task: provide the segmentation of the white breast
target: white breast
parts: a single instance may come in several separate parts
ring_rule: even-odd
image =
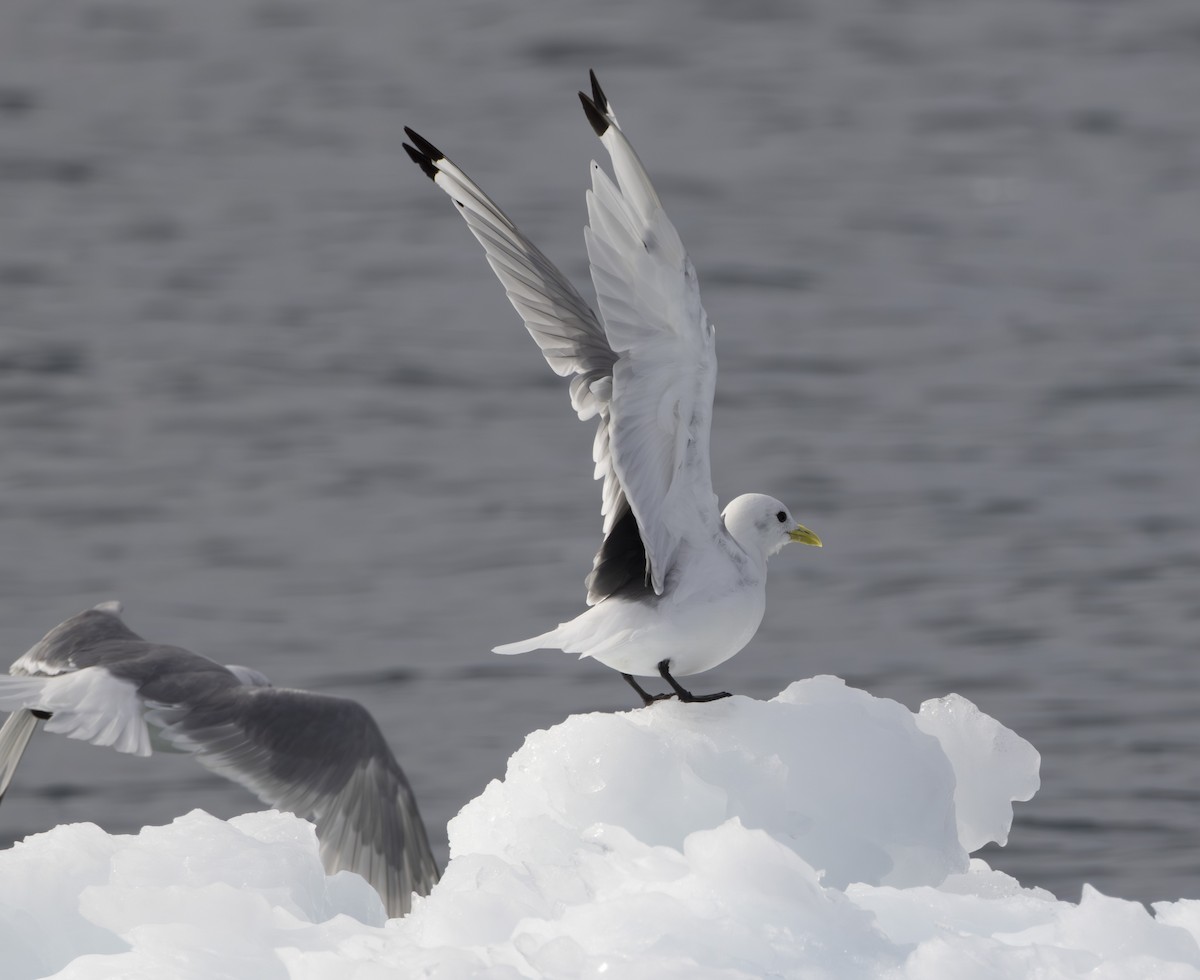
[[[765,610],[765,588],[758,582],[754,587],[713,595],[696,594],[673,601],[660,601],[655,607],[611,600],[600,604],[577,619],[574,624],[586,627],[594,642],[581,642],[577,647],[582,656],[590,656],[621,672],[644,676],[657,676],[659,662],[669,659],[671,673],[678,677],[705,671],[725,661],[740,651],[757,631]]]

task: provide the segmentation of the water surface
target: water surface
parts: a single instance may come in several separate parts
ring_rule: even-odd
[[[766,621],[749,649],[696,683],[767,698],[796,678],[830,672],[911,706],[955,690],[1031,740],[1043,753],[1043,791],[1019,812],[1009,848],[988,857],[1023,880],[1075,899],[1082,883],[1145,900],[1200,894],[1200,740],[1194,667],[1200,630],[1200,329],[1200,17],[1187,3],[1000,0],[817,3],[447,3],[19,0],[0,6],[0,633],[10,660],[66,615],[116,596],[143,635],[263,670],[277,682],[358,697],[376,714],[411,777],[442,856],[445,821],[495,776],[526,733],[579,711],[631,708],[631,691],[607,668],[548,652],[501,660],[487,650],[576,614],[599,531],[599,490],[590,480],[591,427],[578,423],[459,219],[400,151],[406,122],[448,149],[588,293],[582,231],[588,158],[601,153],[573,95],[596,67],[693,255],[720,344],[713,480],[723,500],[750,489],[779,495],[827,541],[823,552],[790,548],[773,561]],[[197,806],[227,816],[252,806],[245,793],[182,758],[130,759],[56,738],[37,739],[0,815],[4,841],[75,819],[126,832]]]

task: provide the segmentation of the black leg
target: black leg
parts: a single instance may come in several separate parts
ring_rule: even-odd
[[[626,681],[638,694],[642,698],[643,704],[647,706],[657,701],[671,698],[672,694],[667,694],[651,695],[641,687],[631,674],[626,673],[622,673],[622,676]]]
[[[665,659],[657,665],[660,674],[669,684],[682,702],[688,703],[713,701],[732,696],[729,692],[718,692],[713,694],[697,696],[688,691],[674,679],[669,670],[670,661]]]

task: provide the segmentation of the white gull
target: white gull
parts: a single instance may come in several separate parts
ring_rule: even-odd
[[[581,419],[599,418],[593,453],[596,479],[603,479],[603,541],[587,581],[589,609],[547,633],[494,648],[496,653],[513,654],[540,648],[556,648],[594,658],[620,672],[647,704],[660,698],[646,692],[634,677],[660,675],[682,701],[714,700],[728,694],[693,695],[674,679],[710,669],[738,653],[756,633],[764,613],[767,559],[790,541],[820,546],[819,537],[796,521],[783,503],[762,493],[737,496],[721,513],[710,481],[709,438],[716,369],[714,330],[701,304],[695,270],[651,183],[592,72],[592,97],[579,93],[587,117],[611,158],[616,183],[593,161],[585,238],[600,314],[599,318],[569,282],[470,178],[431,143],[406,126],[408,154],[451,199],[486,252],[487,259],[553,370],[569,377],[572,404]]]

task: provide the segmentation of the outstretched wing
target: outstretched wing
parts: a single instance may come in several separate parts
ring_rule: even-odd
[[[618,182],[615,187],[593,162],[593,192],[589,194],[588,248],[604,326],[566,279],[459,167],[423,137],[405,128],[416,146],[404,145],[411,158],[453,199],[552,368],[563,377],[572,373],[571,400],[581,418],[600,416],[593,451],[597,478],[603,477],[604,540],[588,580],[590,604],[621,589],[647,581],[660,594],[681,540],[701,523],[707,531],[719,522],[708,469],[708,436],[715,369],[711,331],[699,302],[695,273],[638,160],[621,132],[593,73],[593,99],[582,96],[590,120],[612,156]],[[688,480],[677,480],[686,468]]]
[[[617,356],[611,349],[598,318],[566,278],[477,185],[437,147],[407,126],[405,131],[415,145],[404,144],[409,155],[452,200],[478,241],[483,245],[487,259],[552,369],[561,376],[572,376],[570,391],[572,405],[581,419],[598,418],[593,454],[595,479],[603,479],[602,498],[603,531],[607,543],[618,525],[622,526],[616,542],[601,547],[588,580],[589,604],[601,600],[621,586],[630,575],[644,581],[648,571],[645,551],[635,525],[631,537],[625,515],[631,515],[614,468],[609,441],[609,407],[612,385],[612,370]]]
[[[314,819],[323,863],[330,872],[345,868],[361,875],[380,893],[391,916],[406,914],[414,892],[426,895],[439,878],[413,792],[371,715],[356,701],[294,690],[238,686],[191,705],[152,705],[146,716],[175,747],[192,753],[204,766],[248,788],[266,804]]]
[[[592,276],[608,341],[618,356],[613,372],[609,438],[616,472],[637,521],[649,557],[654,589],[658,593],[684,539],[713,534],[719,525],[719,513],[711,485],[709,439],[716,368],[714,331],[701,304],[695,270],[641,163],[621,129],[593,72],[591,97],[579,93],[587,118],[609,154],[616,182],[592,161],[592,189],[587,196],[589,226],[585,231]]]
[[[0,796],[11,778],[39,718],[48,718],[44,729],[137,755],[151,754],[150,722],[174,748],[191,753],[206,767],[248,788],[265,803],[314,820],[325,869],[357,871],[380,893],[391,916],[407,913],[413,892],[427,894],[439,877],[412,789],[370,713],[354,700],[270,687],[261,673],[243,668],[227,668],[184,649],[147,642],[123,624],[116,604],[101,604],[58,625],[13,666],[21,675],[0,677],[0,711],[13,712],[0,731]]]

